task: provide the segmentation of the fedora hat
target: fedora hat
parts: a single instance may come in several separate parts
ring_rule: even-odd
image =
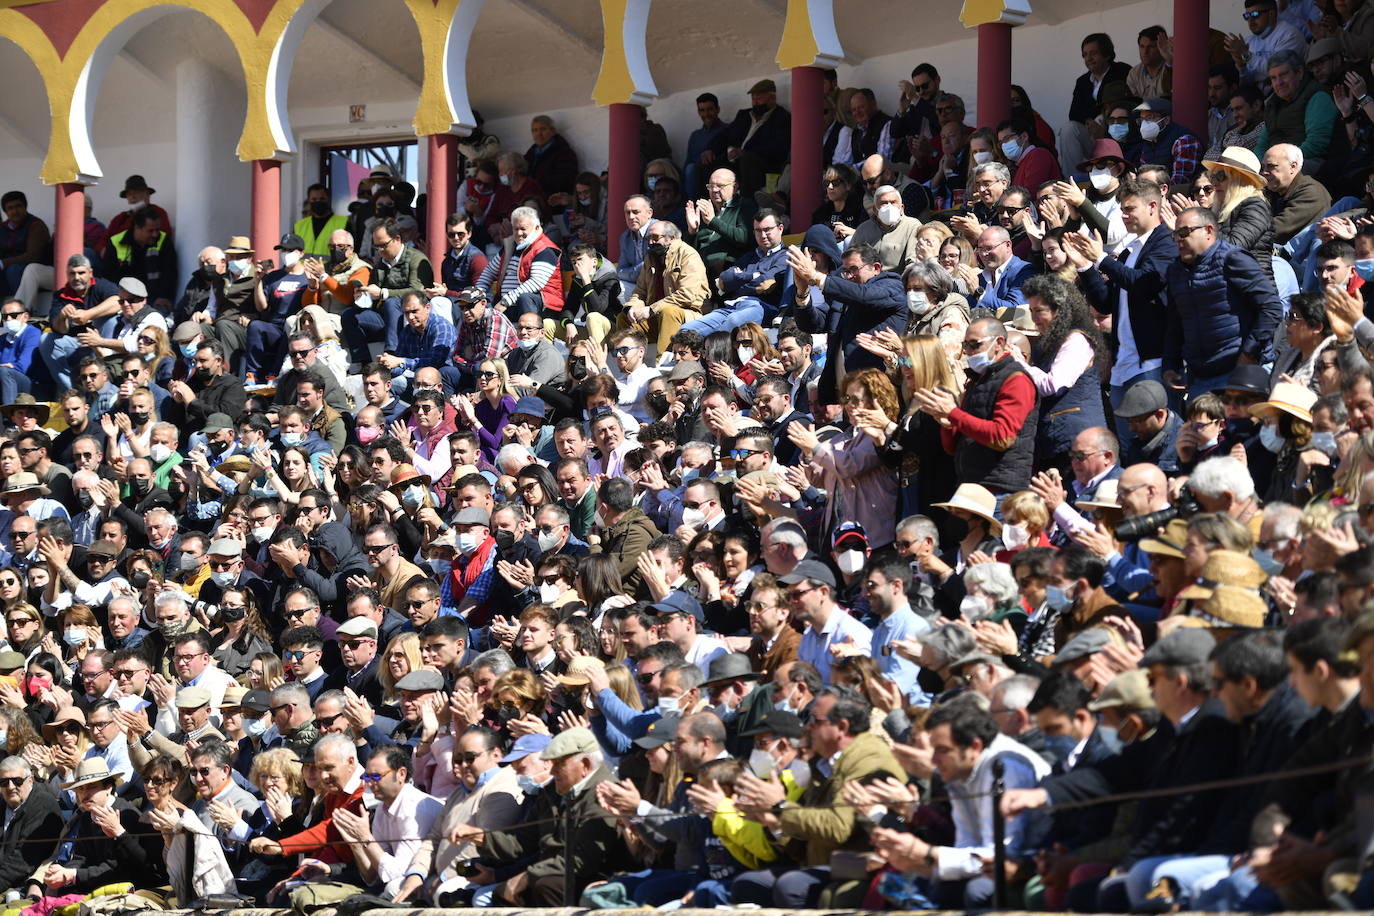
[[[8,476],[5,480],[3,491],[0,491],[0,496],[6,496],[33,490],[38,491],[38,495],[43,496],[50,492],[48,487],[34,474],[30,472],[22,472]]]
[[[93,757],[82,760],[76,769],[73,780],[62,785],[63,789],[70,790],[90,784],[109,780],[115,788],[124,781],[119,772],[110,770],[106,760],[100,757]]]
[[[123,189],[119,194],[121,198],[126,199],[129,191],[136,190],[145,191],[151,194],[156,193],[156,190],[148,185],[144,176],[138,174],[134,174],[127,177]]]
[[[46,424],[50,416],[51,410],[50,405],[46,402],[38,401],[32,394],[22,393],[17,395],[14,402],[0,406],[0,412],[7,420],[11,420],[14,409],[25,408],[33,410],[37,415],[37,420],[40,425]]]
[[[1260,163],[1254,152],[1242,146],[1231,146],[1224,149],[1222,153],[1214,159],[1203,159],[1202,166],[1208,169],[1224,169],[1232,177],[1257,187],[1264,187],[1265,181],[1260,172]]]
[[[1318,398],[1317,394],[1305,386],[1289,382],[1280,382],[1273,387],[1267,400],[1251,406],[1249,410],[1252,415],[1264,419],[1270,419],[1280,412],[1286,413],[1300,420],[1311,423],[1313,419],[1311,411]]]
[[[225,255],[240,254],[250,254],[254,253],[254,249],[248,236],[232,236],[224,249]]]
[[[1108,138],[1103,138],[1095,141],[1086,158],[1077,165],[1077,170],[1084,173],[1089,172],[1095,162],[1106,159],[1113,159],[1125,164],[1126,160],[1120,146],[1116,140]]]
[[[58,729],[62,726],[73,722],[84,729],[86,724],[85,715],[79,707],[71,706],[58,711],[52,720],[42,726],[42,734],[45,740],[50,743],[55,742]]]
[[[1163,532],[1151,538],[1142,539],[1139,543],[1140,550],[1148,554],[1171,557],[1180,559],[1184,558],[1187,536],[1187,521],[1177,518],[1170,521],[1164,528]]]
[[[1101,481],[1088,499],[1078,499],[1075,506],[1100,509],[1121,509],[1119,498],[1119,480],[1115,478],[1110,478]]]
[[[1210,597],[1190,608],[1190,613],[1200,616],[1211,625],[1221,627],[1262,628],[1268,613],[1268,606],[1259,590],[1228,584],[1220,584],[1214,588]]]
[[[388,489],[392,489],[417,481],[427,488],[431,486],[431,478],[427,475],[420,473],[412,464],[403,463],[395,466],[392,470]]]
[[[954,493],[948,501],[931,504],[947,510],[960,510],[982,518],[989,522],[993,534],[999,534],[1003,525],[996,517],[997,502],[993,493],[979,484],[965,483],[959,485]]]
[[[605,663],[599,658],[591,656],[577,656],[570,659],[565,673],[556,677],[559,684],[567,686],[583,686],[590,683],[589,672],[594,669],[605,670]]]

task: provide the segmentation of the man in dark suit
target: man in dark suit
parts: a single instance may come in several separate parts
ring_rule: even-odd
[[[992,226],[983,230],[978,239],[975,255],[984,269],[982,273],[982,287],[974,304],[978,308],[987,309],[1004,322],[1010,323],[1027,310],[1026,299],[1021,286],[1037,273],[1033,265],[1014,255],[1010,232],[1002,226]]]
[[[790,383],[785,377],[769,376],[757,383],[751,415],[765,424],[772,439],[774,455],[779,463],[785,466],[792,466],[799,462],[800,450],[790,439],[787,432],[789,424],[794,421],[809,424],[811,420],[810,416],[795,408],[792,400]]]
[[[776,85],[772,79],[763,79],[750,87],[751,107],[739,111],[731,124],[715,138],[710,149],[718,166],[732,169],[740,182],[736,192],[749,196],[764,186],[766,173],[780,173],[791,151],[790,113],[777,104]]]
[[[1142,181],[1122,181],[1118,194],[1123,225],[1135,237],[1114,257],[1107,254],[1100,239],[1072,232],[1071,255],[1079,266],[1081,287],[1096,312],[1112,316],[1112,337],[1116,356],[1109,381],[1112,407],[1119,407],[1127,389],[1137,382],[1149,379],[1162,382],[1166,277],[1169,266],[1178,259],[1178,247],[1169,230],[1161,225],[1160,209],[1163,198],[1157,185]],[[1135,440],[1124,418],[1119,417],[1115,426],[1125,449]]]
[[[0,795],[7,809],[0,838],[0,885],[7,888],[22,887],[24,882],[49,855],[56,844],[64,822],[57,799],[46,783],[38,786],[29,765],[21,758],[12,756],[0,763]]]
[[[1106,33],[1094,33],[1085,37],[1081,44],[1081,55],[1087,69],[1075,82],[1069,115],[1069,121],[1059,129],[1056,143],[1064,175],[1072,175],[1077,163],[1086,157],[1092,145],[1093,139],[1089,126],[1099,115],[1101,103],[1105,98],[1102,94],[1103,88],[1112,83],[1125,83],[1132,68],[1123,62],[1117,62],[1113,40]]]

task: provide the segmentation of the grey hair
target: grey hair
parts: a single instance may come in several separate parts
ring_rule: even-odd
[[[79,253],[70,256],[66,262],[66,266],[68,270],[78,269],[83,268],[92,269],[92,263],[86,255]]]
[[[329,733],[319,738],[314,745],[314,750],[317,758],[323,753],[336,753],[345,761],[352,760],[355,764],[358,760],[357,749],[354,740],[345,735],[336,733]]]
[[[905,283],[912,279],[919,279],[928,294],[928,299],[938,305],[945,300],[953,289],[955,282],[952,276],[943,267],[933,260],[912,262],[903,273],[903,282]]]
[[[993,692],[1001,694],[1001,707],[1009,711],[1020,711],[1026,709],[1030,704],[1040,684],[1039,678],[1024,674],[1018,674],[1010,677],[997,684]]]
[[[338,708],[342,711],[348,699],[341,689],[333,689],[323,691],[315,698],[314,705],[317,708],[321,702],[334,702],[338,704]]]
[[[804,531],[798,523],[788,518],[779,518],[768,523],[761,532],[764,544],[777,543],[783,544],[792,548],[794,555],[804,554],[807,549],[807,543]]]
[[[973,173],[975,178],[991,171],[997,179],[1010,185],[1011,179],[1011,175],[1009,170],[1003,163],[993,161],[980,164],[975,166]]]
[[[178,527],[178,520],[174,513],[163,507],[155,507],[147,511],[144,515],[145,523],[155,517],[161,515],[166,516],[170,527],[175,531]]]
[[[706,452],[709,459],[714,457],[714,446],[710,443],[699,440],[693,440],[682,446],[680,450],[681,455],[685,455],[689,452]]]
[[[512,225],[518,220],[523,220],[531,222],[534,226],[538,227],[542,225],[538,211],[531,207],[522,207],[514,208],[509,217]]]
[[[1267,524],[1272,523],[1272,537],[1278,539],[1289,539],[1297,537],[1300,532],[1300,523],[1303,516],[1302,510],[1295,505],[1279,502],[1266,504],[1263,521]]]
[[[209,759],[216,767],[232,767],[236,756],[237,746],[231,748],[229,744],[220,740],[209,740],[190,751],[189,760],[200,758]]]
[[[1276,66],[1286,66],[1295,72],[1306,69],[1305,59],[1292,49],[1285,49],[1274,52],[1268,56],[1265,69],[1266,74]]]
[[[30,765],[23,757],[15,755],[10,755],[0,760],[0,772],[10,772],[19,771],[23,772],[26,777],[34,775]]]
[[[492,649],[479,654],[470,665],[473,670],[484,669],[491,670],[497,677],[515,668],[515,663],[509,654],[504,649]]]
[[[496,466],[504,473],[508,473],[507,464],[514,461],[521,463],[515,468],[516,472],[534,462],[534,457],[528,447],[518,442],[510,442],[500,448],[496,460]]]
[[[1297,145],[1285,143],[1281,143],[1270,146],[1270,151],[1274,151],[1286,157],[1290,164],[1300,169],[1304,166],[1304,154],[1301,148]]]
[[[993,562],[974,564],[968,568],[964,575],[965,587],[971,590],[975,585],[991,598],[996,609],[1009,607],[1019,599],[1019,590],[1010,566],[1004,563]]]
[[[920,641],[938,660],[938,667],[944,667],[956,660],[974,652],[977,644],[968,628],[950,622],[937,627],[920,637]]]
[[[498,162],[506,165],[507,167],[521,175],[528,175],[528,163],[523,154],[513,151],[505,151],[498,155]],[[512,221],[514,216],[512,212]]]
[[[879,198],[886,194],[897,194],[900,196],[899,190],[891,184],[878,187],[873,192],[873,197],[875,201]]]
[[[1194,492],[1209,498],[1218,498],[1224,493],[1230,492],[1237,501],[1247,499],[1255,495],[1254,482],[1244,464],[1229,455],[1210,458],[1200,463],[1189,478],[1188,485]]]
[[[940,539],[938,527],[933,520],[923,515],[911,515],[901,520],[896,527],[896,531],[910,531],[917,537],[922,539],[929,538],[938,546]]]
[[[536,515],[541,513],[548,512],[557,520],[557,525],[570,524],[570,514],[566,508],[555,503],[547,503],[540,507]]]
[[[660,226],[659,231],[664,235],[672,239],[682,239],[681,229],[669,220],[656,220],[650,227],[652,230],[654,224]]]
[[[281,684],[271,692],[270,701],[273,706],[279,706],[288,702],[298,706],[310,708],[309,692],[305,685],[299,682],[293,681]]]
[[[188,597],[185,593],[178,590],[170,590],[159,593],[154,601],[154,613],[163,606],[174,602],[180,604],[183,610],[189,612],[191,606]]]
[[[354,247],[355,241],[353,235],[350,231],[341,229],[331,233],[331,237],[335,234],[340,234],[346,238],[348,247]]]

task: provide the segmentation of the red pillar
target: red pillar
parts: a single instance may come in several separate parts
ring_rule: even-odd
[[[820,68],[804,66],[791,68],[792,87],[791,92],[792,111],[791,130],[792,151],[791,158],[791,212],[790,233],[804,232],[809,227],[812,213],[822,204],[821,182],[824,168],[822,149],[823,72]]]
[[[255,250],[255,257],[259,260],[272,257],[274,247],[278,244],[281,234],[281,162],[269,159],[251,161],[252,189],[251,240]]]
[[[608,174],[608,252],[612,262],[619,259],[619,236],[625,231],[624,204],[628,197],[639,192],[643,166],[640,153],[640,134],[643,112],[639,105],[632,103],[614,103],[609,106],[609,151]]]
[[[67,283],[66,270],[67,261],[71,256],[82,253],[84,249],[84,186],[78,183],[61,183],[55,186],[56,198],[54,243],[54,281],[59,289]]]
[[[1195,0],[1174,0],[1173,67],[1173,120],[1192,130],[1206,141],[1207,117],[1206,87],[1209,69],[1209,4]]]
[[[978,25],[978,70],[977,111],[978,125],[994,129],[1010,115],[1010,95],[1012,60],[1012,25],[1005,23],[997,22]]]
[[[457,138],[451,134],[428,134],[427,215],[426,237],[429,257],[437,274],[447,248],[445,230],[445,224],[455,201],[455,181]]]

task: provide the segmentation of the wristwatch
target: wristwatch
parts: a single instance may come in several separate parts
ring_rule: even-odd
[[[778,802],[772,806],[771,810],[774,815],[781,818],[785,807],[790,803],[785,799]]]

